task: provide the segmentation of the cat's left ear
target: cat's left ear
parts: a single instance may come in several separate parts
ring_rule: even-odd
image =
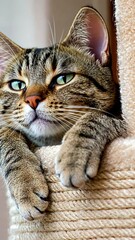
[[[16,55],[17,54],[22,51],[22,48],[16,44],[1,32],[0,33],[0,76],[2,75],[11,59],[15,57]]]
[[[82,51],[89,52],[90,54],[94,54],[95,58],[99,60],[103,66],[104,65],[108,63],[109,57],[109,38],[107,28],[105,23],[103,19],[97,11],[92,8],[88,7],[83,7],[78,13],[74,20],[72,25],[67,36],[63,42],[63,44],[70,45],[74,46]]]

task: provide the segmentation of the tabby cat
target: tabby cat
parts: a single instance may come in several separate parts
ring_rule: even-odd
[[[108,34],[105,23],[99,14],[94,9],[87,7],[83,7],[78,13],[65,40],[48,48],[40,48],[24,49],[14,43],[0,32],[0,72],[1,76],[0,85],[0,160],[1,170],[8,188],[22,216],[28,220],[32,220],[41,216],[45,211],[48,205],[47,197],[48,195],[48,189],[41,164],[34,153],[34,149],[38,146],[60,144],[62,140],[62,143],[60,151],[55,161],[55,170],[62,184],[68,187],[80,187],[88,180],[96,176],[100,161],[101,156],[106,144],[118,136],[126,133],[124,121],[114,116],[115,104],[117,100],[117,91],[115,83],[114,83],[109,65],[109,59]]]

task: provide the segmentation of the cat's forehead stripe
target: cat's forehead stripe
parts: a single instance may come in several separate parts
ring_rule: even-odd
[[[58,46],[52,46],[54,47],[42,48],[34,48],[28,51],[26,51],[25,58],[24,60],[26,65],[28,69],[34,69],[41,66],[44,70],[51,71],[56,71],[56,68],[60,73],[60,69],[64,70],[73,64],[70,58],[67,58],[67,54],[65,57],[63,51],[61,54],[60,47],[58,49]]]
[[[29,53],[25,58],[25,62],[26,60],[28,65],[29,64],[33,67],[39,66],[39,62],[40,64],[41,62],[42,66],[45,66],[46,62],[48,59],[52,59],[52,65],[53,69],[56,68],[57,60],[55,56],[55,51],[50,47],[46,48],[38,48],[32,49],[31,53]],[[28,58],[29,56],[29,60],[28,62]]]
[[[52,79],[55,75],[55,74],[59,74],[61,72],[60,61],[57,60],[58,55],[57,54],[56,47],[49,47],[47,48],[37,48],[29,49],[25,51],[24,58],[22,62],[18,63],[18,69],[17,69],[20,76],[19,78],[22,77],[27,77],[27,84],[32,78],[32,82],[33,81],[36,70],[36,75],[37,77],[41,75],[40,74],[42,71],[45,77],[46,84],[49,85]],[[59,61],[59,65],[58,63]],[[34,72],[34,76],[33,74]]]
[[[52,47],[42,48],[36,48],[28,49],[25,51],[23,59],[19,60],[16,75],[20,74],[19,75],[19,79],[23,80],[28,84],[36,81],[44,83],[45,83],[45,81],[48,86],[54,77],[59,74],[64,73],[62,72],[66,73],[69,71],[74,71],[74,59],[69,56],[67,58],[67,52],[63,51],[63,47],[60,46],[62,45],[56,45]],[[21,79],[24,78],[26,79]],[[27,82],[26,80],[27,77]]]

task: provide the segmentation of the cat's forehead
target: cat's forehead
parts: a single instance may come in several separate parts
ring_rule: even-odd
[[[13,60],[10,64],[3,79],[2,80],[2,87],[4,82],[5,83],[6,83],[10,81],[10,80],[17,79],[24,81],[28,87],[29,86],[35,84],[44,84],[49,85],[54,78],[59,75],[73,73],[79,73],[86,74],[87,70],[89,72],[94,62],[93,63],[93,58],[90,58],[90,56],[85,55],[80,51],[79,51],[74,48],[58,43],[60,44],[53,45],[52,47],[42,48],[37,48],[27,49],[23,50],[23,52],[15,58]]]
[[[31,69],[39,68],[43,66],[45,71],[52,69],[53,71],[57,69],[55,68],[60,68],[64,69],[64,67],[66,68],[71,67],[74,61],[72,54],[67,51],[64,51],[64,47],[63,49],[60,45],[54,45],[56,46],[45,48],[34,48],[30,50],[26,50],[26,53],[24,59],[26,62],[28,68]]]
[[[21,65],[19,62],[19,72],[21,76],[26,76],[33,81],[37,81],[37,77],[39,82],[41,79],[41,81],[49,75],[54,76],[52,75],[57,75],[62,73],[66,73],[70,70],[72,72],[76,70],[75,67],[75,62],[74,58],[71,53],[67,53],[69,52],[64,50],[61,45],[54,45],[56,46],[45,48],[39,48],[27,49],[24,54],[23,59],[23,61],[21,61]]]

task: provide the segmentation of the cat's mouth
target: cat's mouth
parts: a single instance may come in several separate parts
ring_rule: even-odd
[[[29,125],[33,124],[33,123],[38,125],[45,124],[45,125],[50,124],[56,124],[56,121],[52,119],[50,119],[46,117],[41,117],[36,115],[29,123]]]
[[[61,127],[61,122],[60,122],[52,116],[48,114],[46,114],[41,111],[37,111],[37,112],[32,111],[27,114],[25,120],[27,121],[25,122],[27,130],[29,130],[30,134],[35,137],[37,138],[42,137],[48,137],[57,135],[62,132],[63,132],[63,127]]]
[[[48,124],[56,124],[56,120],[52,118],[53,117],[46,115],[48,114],[44,114],[41,112],[33,112],[33,111],[29,113],[26,117],[26,121],[29,126],[31,126],[33,124],[37,124],[37,126],[41,124],[47,125]]]
[[[30,123],[44,124],[55,124],[56,122],[56,121],[45,118],[38,117],[34,117],[36,118]]]
[[[60,122],[55,120],[54,118],[54,121],[52,117],[52,119],[47,116],[42,116],[44,117],[38,116],[36,116],[32,118],[28,125],[28,127],[29,131],[32,136],[34,136],[34,138],[45,137],[50,137],[55,136],[59,134],[63,133],[63,128],[61,126]]]

